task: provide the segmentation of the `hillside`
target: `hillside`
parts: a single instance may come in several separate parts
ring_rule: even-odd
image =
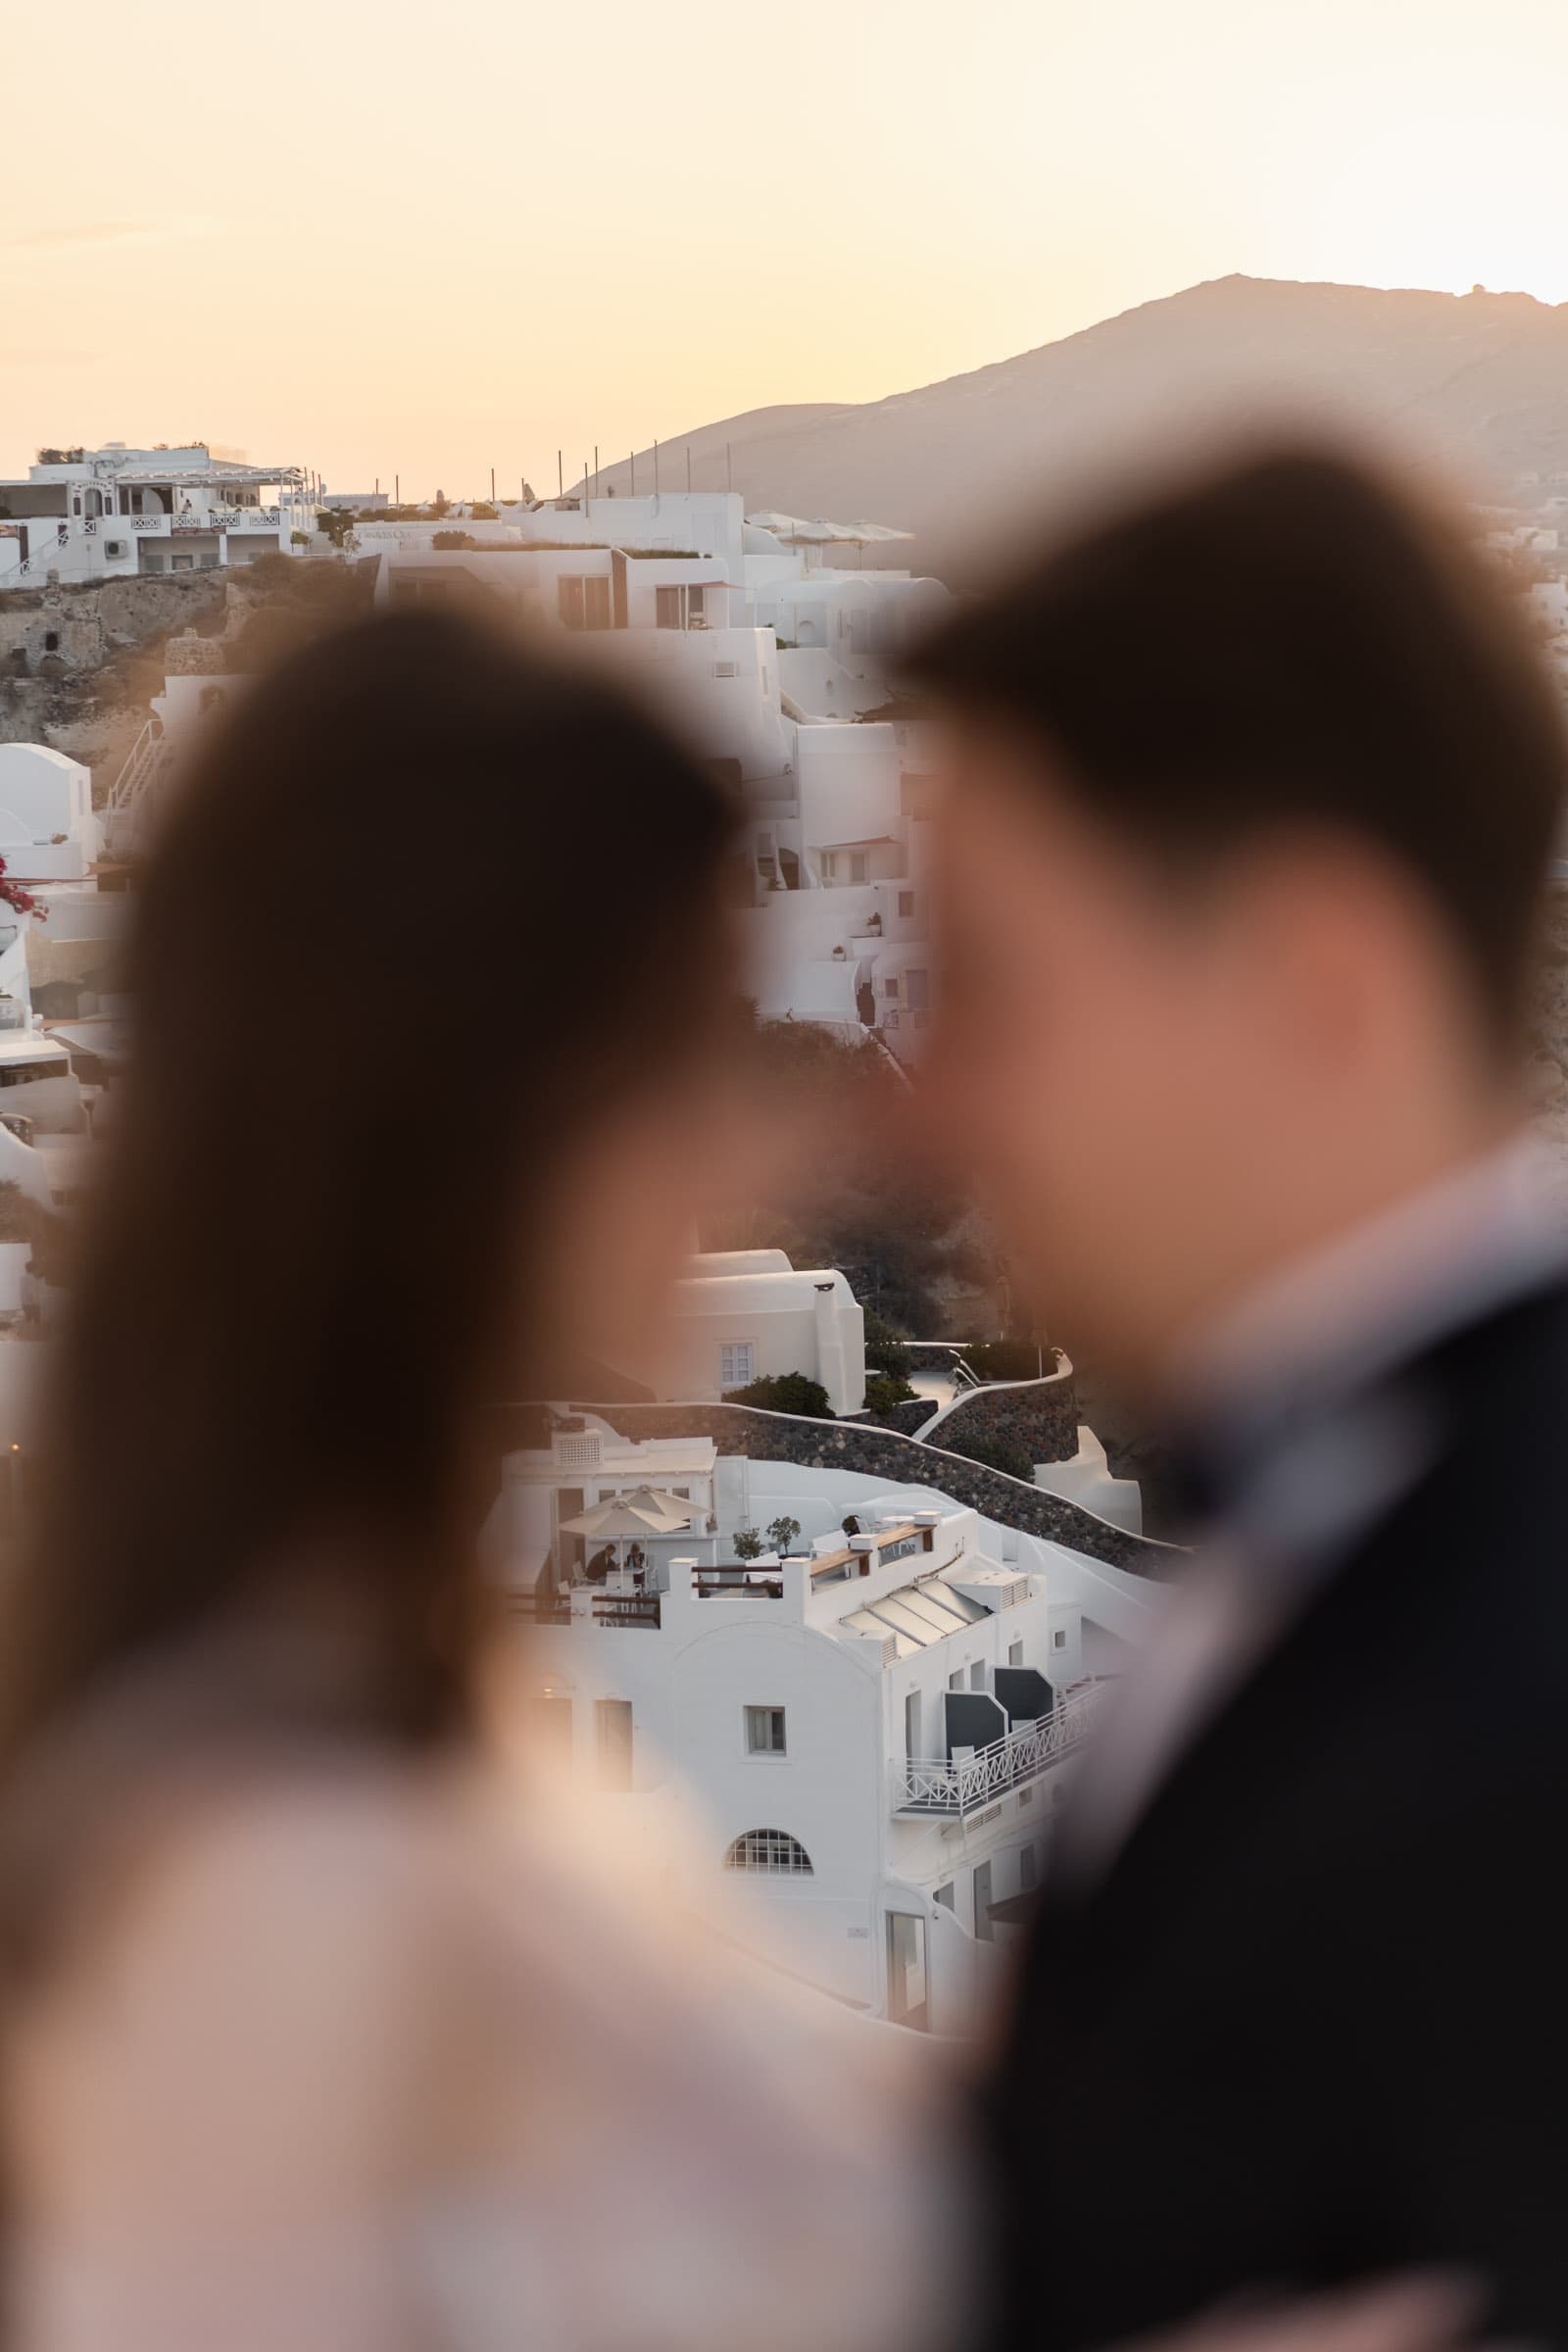
[[[1407,453],[1442,452],[1494,483],[1521,470],[1568,471],[1568,305],[1552,307],[1521,294],[1394,291],[1228,276],[1156,301],[1013,359],[870,404],[755,410],[664,443],[660,458],[665,486],[683,487],[687,447],[697,487],[722,487],[728,441],[735,480],[751,508],[876,520],[915,531],[923,560],[942,561],[999,520],[1071,494],[1087,468],[1174,422],[1213,425],[1257,397],[1317,417],[1360,416],[1389,430]],[[601,475],[620,493],[629,485],[625,462]],[[652,484],[652,453],[638,453],[638,488]]]

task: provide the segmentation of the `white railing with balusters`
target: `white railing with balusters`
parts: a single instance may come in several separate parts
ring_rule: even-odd
[[[1011,1788],[1036,1778],[1064,1759],[1087,1738],[1103,1686],[1096,1683],[1057,1703],[1051,1714],[1011,1732],[985,1747],[949,1759],[909,1759],[905,1766],[899,1797],[899,1810],[963,1815],[987,1806]]]
[[[161,720],[151,715],[140,732],[110,792],[107,805],[110,812],[126,813],[133,808],[148,784],[161,769],[169,748]]]

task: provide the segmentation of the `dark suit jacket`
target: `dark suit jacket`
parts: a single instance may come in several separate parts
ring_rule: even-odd
[[[1022,1968],[1010,2039],[992,2084],[989,2108],[999,2347],[1099,2344],[1186,2315],[1239,2285],[1314,2286],[1411,2264],[1474,2265],[1495,2288],[1494,2326],[1568,2346],[1568,1289],[1551,1289],[1497,1313],[1409,1369],[1404,1382],[1442,1418],[1437,1464],[1328,1581],[1283,1642],[1179,1761],[1102,1881],[1079,1898],[1048,1885]]]

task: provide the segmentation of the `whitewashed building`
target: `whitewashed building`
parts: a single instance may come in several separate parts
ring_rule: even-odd
[[[714,1921],[762,1955],[871,2015],[947,2034],[968,2032],[983,2014],[1013,1911],[1038,1882],[1057,1792],[1102,1691],[1150,1622],[1152,1589],[1143,1579],[988,1520],[932,1488],[895,1487],[858,1473],[720,1455],[710,1439],[681,1438],[637,1445],[589,1412],[559,1421],[546,1446],[510,1455],[489,1535],[492,1557],[518,1609],[524,1702],[535,1724],[612,1803],[646,1805],[650,1837],[670,1805],[700,1822]],[[593,1503],[642,1485],[688,1497],[691,1528],[646,1541],[643,1570],[579,1583],[581,1540],[560,1530]],[[743,1563],[751,1529],[786,1547]]]
[[[25,476],[0,480],[0,587],[43,584],[52,572],[64,583],[246,564],[269,552],[292,553],[292,533],[315,530],[306,473],[297,466],[254,466],[217,457],[203,444],[148,450],[110,444],[96,449],[44,450]]]
[[[929,824],[937,779],[933,730],[889,703],[889,674],[914,640],[953,605],[941,583],[892,571],[838,570],[820,562],[823,549],[748,520],[737,494],[668,492],[641,498],[583,497],[502,509],[496,520],[364,522],[355,533],[359,553],[379,553],[377,599],[390,604],[489,595],[530,625],[564,628],[666,711],[699,755],[718,766],[740,792],[750,909],[741,920],[754,993],[763,1017],[821,1021],[853,1036],[873,1028],[906,1059],[919,1053],[938,983],[929,946]],[[473,548],[436,547],[457,529],[475,540]],[[873,525],[808,527],[876,537]]]
[[[95,870],[100,849],[101,820],[92,808],[90,770],[50,747],[24,743],[0,744],[0,850],[8,879],[31,893],[45,912],[26,912],[0,904],[0,1110],[27,1133],[53,1137],[81,1127],[81,1094],[67,1046],[45,1031],[32,998],[30,942],[108,936],[120,907],[102,908]]]
[[[668,1330],[654,1358],[624,1367],[659,1397],[695,1401],[714,1400],[760,1378],[800,1373],[823,1386],[835,1416],[855,1415],[865,1406],[864,1314],[844,1274],[834,1268],[796,1269],[782,1249],[699,1253],[673,1292]]]

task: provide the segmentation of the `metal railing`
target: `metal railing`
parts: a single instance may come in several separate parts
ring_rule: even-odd
[[[704,1598],[719,1595],[779,1599],[783,1594],[782,1573],[760,1572],[737,1566],[722,1566],[692,1571],[691,1588],[695,1597]]]
[[[622,1596],[595,1594],[592,1605],[593,1620],[598,1625],[661,1628],[661,1602],[658,1593]]]
[[[155,715],[146,721],[109,793],[107,807],[111,812],[124,813],[133,808],[146,787],[161,770],[169,750],[161,721]]]
[[[989,1745],[950,1759],[907,1760],[902,1778],[897,1810],[944,1815],[964,1815],[986,1807],[1011,1788],[1034,1780],[1059,1763],[1083,1741],[1091,1728],[1102,1686],[1093,1684],[1058,1703],[1050,1715],[1012,1731]]]

